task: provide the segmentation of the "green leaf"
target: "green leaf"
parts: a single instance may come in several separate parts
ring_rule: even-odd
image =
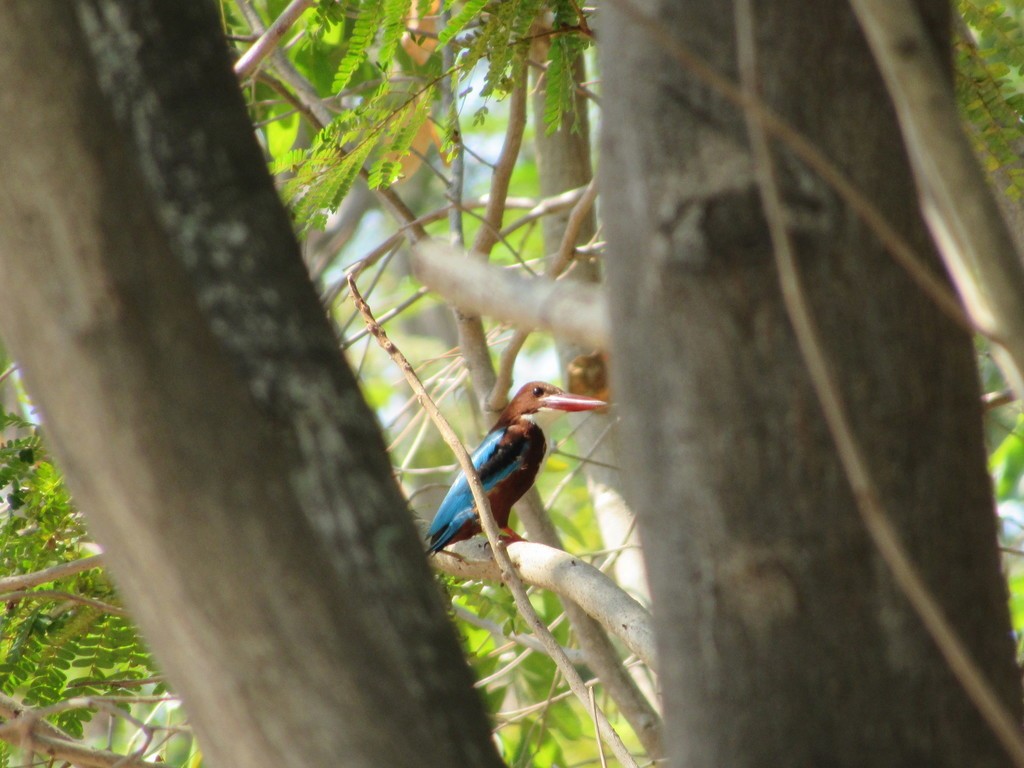
[[[468,23],[478,16],[487,2],[487,0],[468,0],[459,12],[451,17],[445,27],[439,35],[439,42],[442,46],[447,43],[456,35],[464,29]]]

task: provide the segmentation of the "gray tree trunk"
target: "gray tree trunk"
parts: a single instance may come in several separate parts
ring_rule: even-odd
[[[19,0],[0,4],[0,200],[0,328],[22,368],[71,486],[111,564],[121,590],[174,687],[182,694],[205,752],[217,766],[499,766],[486,720],[388,464],[382,439],[333,338],[262,160],[222,42],[214,4],[125,0]]]
[[[655,609],[670,764],[678,766],[1002,766],[1009,761],[947,667],[866,535],[792,334],[782,301],[740,112],[668,53],[661,34],[691,49],[736,81],[732,2],[632,2],[608,4],[601,28],[604,83],[603,208],[610,248],[607,271],[613,318],[612,384],[623,414],[620,450],[629,501],[639,515]],[[980,428],[979,396],[971,340],[925,299],[872,235],[819,178],[777,145],[790,228],[819,328],[887,510],[935,595],[1017,721],[1021,697],[995,540],[995,522]],[[915,192],[885,90],[845,1],[755,3],[760,84],[769,105],[826,152],[939,270],[918,212]],[[937,45],[946,46],[948,3],[923,1]],[[653,29],[637,21],[639,12],[655,20]]]

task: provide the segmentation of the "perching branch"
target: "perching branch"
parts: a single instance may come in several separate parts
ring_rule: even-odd
[[[523,541],[507,544],[507,550],[510,558],[525,583],[551,591],[577,604],[609,632],[617,637],[651,669],[656,669],[655,646],[650,614],[609,577],[593,566],[566,552],[543,544]],[[459,578],[500,580],[500,572],[486,542],[477,537],[453,545],[433,556],[433,565],[445,573]]]
[[[494,555],[502,582],[509,588],[519,613],[540,639],[575,695],[586,706],[589,701],[589,694],[584,682],[554,637],[533,608],[517,570],[510,557],[490,508],[489,501],[478,474],[467,451],[452,428],[426,391],[408,360],[387,336],[374,318],[370,309],[361,296],[353,278],[349,276],[350,292],[370,331],[382,347],[397,364],[422,405],[457,458],[460,468],[467,478],[484,534]],[[593,713],[596,727],[602,738],[609,742],[621,764],[630,768],[637,768],[636,763],[601,709],[595,709]]]
[[[425,240],[414,247],[413,269],[423,283],[466,311],[484,313],[522,328],[546,330],[594,349],[606,349],[610,343],[606,304],[600,290],[595,287],[538,278],[531,279],[466,257],[451,247],[436,240]]]

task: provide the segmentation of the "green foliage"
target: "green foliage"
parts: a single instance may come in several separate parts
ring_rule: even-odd
[[[473,20],[480,14],[488,0],[467,0],[458,13],[452,16],[448,23],[439,35],[439,43],[443,45],[447,43],[466,27],[469,22]],[[450,7],[452,3],[445,4]]]
[[[335,74],[332,87],[335,92],[341,92],[346,88],[357,69],[366,59],[368,50],[376,35],[378,29],[382,28],[393,34],[396,25],[392,23],[381,25],[385,4],[374,0],[369,0],[355,7],[356,18],[347,40],[346,50]],[[382,50],[386,45],[393,51],[397,41],[397,37],[393,40],[386,39],[382,41]],[[382,61],[380,66],[383,70],[389,62]]]
[[[976,2],[972,0],[960,0],[957,5],[964,21],[963,32],[957,36],[955,45],[957,94],[963,115],[973,128],[972,135],[976,149],[990,172],[1003,171],[1007,180],[1006,193],[1018,199],[1024,191],[1024,170],[1020,167],[1021,143],[1021,121],[1024,116],[1024,96],[1021,92],[1024,85],[1024,28],[1021,23],[1020,10],[1015,2]]]
[[[441,87],[454,75],[460,92],[476,91],[482,99],[504,98],[526,75],[525,63],[536,21],[545,8],[542,0],[448,2],[452,15],[436,37],[438,45],[452,45],[457,51],[454,73],[442,72],[439,48],[420,64],[415,62],[411,52],[426,53],[431,45],[432,31],[408,31],[417,18],[434,17],[438,9],[425,0],[383,0],[351,0],[345,3],[322,2],[300,22],[305,34],[290,53],[291,64],[336,108],[337,116],[327,126],[317,126],[309,139],[296,126],[293,106],[259,83],[249,89],[254,119],[263,127],[272,172],[285,177],[282,189],[300,231],[323,227],[329,214],[336,210],[362,172],[372,188],[389,187],[419,166],[419,159],[407,163],[416,142],[418,154],[424,152],[422,139],[432,121],[442,124],[442,135],[450,137],[457,114],[437,115]],[[557,25],[544,89],[550,100],[545,114],[550,131],[556,129],[574,106],[572,70],[565,62],[589,44],[588,38],[575,33],[576,12],[570,3],[553,3],[551,9]],[[486,101],[476,112],[478,120],[488,112]],[[228,32],[235,30],[234,22],[229,21]]]
[[[49,707],[82,696],[120,696],[137,692],[131,682],[155,676],[155,666],[130,622],[125,617],[79,600],[91,600],[118,610],[116,593],[100,569],[93,569],[8,595],[0,621],[0,691],[33,707]],[[35,426],[15,414],[0,415],[0,428],[17,435],[0,445],[0,485],[8,506],[0,506],[0,560],[3,576],[29,574],[81,558],[89,538],[62,478],[51,460]],[[57,708],[50,720],[73,736],[81,737],[83,725],[95,715],[95,707]],[[8,750],[0,754],[0,761],[10,759]]]

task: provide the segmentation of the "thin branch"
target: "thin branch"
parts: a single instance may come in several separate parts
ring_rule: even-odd
[[[1016,401],[1017,397],[1011,389],[1004,390],[986,393],[982,396],[982,408],[987,411],[1010,404]]]
[[[471,625],[489,632],[496,641],[506,641],[520,645],[531,650],[546,654],[546,649],[540,641],[531,635],[519,633],[505,634],[501,626],[494,622],[483,618],[463,607],[458,605],[453,605],[454,616]],[[563,647],[562,650],[573,663],[580,665],[587,663],[584,655],[579,649]]]
[[[506,207],[527,208],[528,212],[516,222],[528,218],[532,221],[546,215],[551,215],[571,207],[582,194],[585,188],[580,189],[546,198],[539,201],[523,198],[510,198]],[[402,230],[385,239],[365,256],[349,265],[345,271],[358,277],[360,273],[399,245],[407,238]],[[444,219],[448,214],[451,204],[444,206],[417,217],[414,223],[424,226]],[[333,285],[322,297],[323,302],[329,304],[340,295],[343,287],[348,284],[343,278]],[[486,206],[491,196],[486,195],[463,202],[463,211]],[[514,223],[500,233],[504,237],[517,225]]]
[[[127,615],[125,609],[102,601],[61,590],[23,590],[21,591],[7,592],[0,594],[0,603],[26,599],[63,600],[81,604],[108,613],[118,615]]]
[[[306,10],[316,4],[316,0],[293,0],[248,50],[236,61],[234,68],[236,75],[242,80],[248,78],[268,55],[275,50],[277,45],[290,28]]]
[[[587,221],[598,193],[598,184],[595,176],[583,189],[583,192],[572,209],[565,225],[558,252],[546,270],[544,276],[552,280],[561,275],[569,265],[575,253],[577,240],[582,228]],[[521,349],[529,335],[529,331],[519,329],[503,350],[499,362],[497,379],[490,394],[489,405],[491,410],[498,411],[505,405],[511,385],[515,362]]]
[[[313,120],[312,125],[317,131],[321,130],[332,121],[333,117],[314,87],[292,64],[282,52],[272,47],[269,55],[275,70],[283,82],[293,89],[296,100],[302,104],[301,112],[306,117]],[[388,210],[401,226],[401,233],[413,243],[425,238],[427,234],[415,215],[396,192],[390,188],[378,189],[373,191],[384,208]],[[254,32],[265,33],[258,14],[253,9],[249,0],[235,0],[237,5]],[[366,179],[369,175],[365,168],[360,168],[360,177]]]
[[[451,174],[448,185],[447,197],[451,205],[449,209],[449,234],[451,245],[462,248],[465,244],[463,222],[463,193],[465,161],[457,100],[457,86],[459,74],[456,68],[454,41],[449,41],[442,49],[442,70],[451,74],[444,78],[440,87],[441,93],[441,111],[448,123],[448,127],[451,133],[451,143],[454,149],[451,159]],[[446,7],[440,12],[441,32],[448,25],[451,15],[450,9]]]
[[[463,259],[466,267],[479,265],[475,259],[485,260],[501,238],[502,221],[505,216],[505,203],[509,193],[509,186],[522,143],[522,137],[526,124],[526,84],[524,78],[518,81],[509,100],[509,118],[501,151],[490,181],[490,190],[473,246],[471,256],[476,258]],[[456,302],[455,309],[456,324],[459,334],[459,345],[482,411],[486,410],[490,392],[495,388],[495,367],[490,355],[478,309]]]
[[[513,75],[516,83],[509,99],[509,113],[503,145],[493,172],[487,207],[484,214],[484,221],[474,241],[472,251],[476,254],[487,256],[499,239],[511,177],[518,159],[526,124],[527,80],[524,69],[520,66],[519,71]]]
[[[656,669],[654,636],[649,612],[605,574],[590,564],[562,550],[544,544],[523,541],[506,544],[508,554],[524,583],[551,591],[577,604],[607,631],[622,641],[624,645],[652,669]],[[501,575],[486,543],[477,537],[452,546],[432,557],[432,564],[446,574],[464,579],[499,580]]]
[[[1018,725],[1005,708],[944,614],[906,550],[883,504],[861,447],[855,438],[844,400],[820,339],[800,276],[786,224],[786,217],[762,115],[753,109],[744,111],[754,160],[754,166],[772,242],[784,303],[817,396],[868,533],[896,582],[916,612],[955,676],[1018,768],[1024,767],[1024,745]],[[751,0],[735,0],[738,56],[741,82],[750,104],[756,102],[756,37]]]
[[[600,290],[593,286],[537,278],[529,279],[513,272],[468,258],[438,240],[427,240],[414,247],[413,268],[419,280],[454,304],[470,312],[483,313],[519,327],[545,330],[595,349],[608,349],[609,332],[606,302]]]
[[[599,191],[598,181],[595,176],[586,186],[580,198],[573,207],[565,224],[560,246],[555,258],[549,266],[545,273],[546,277],[553,279],[561,275],[570,265],[575,255],[577,242],[581,231],[587,222]]]
[[[151,768],[159,763],[151,763],[131,754],[124,755],[109,751],[90,748],[72,739],[68,734],[47,722],[34,716],[33,711],[7,695],[0,694],[0,717],[7,718],[10,723],[24,721],[20,728],[10,729],[5,725],[0,733],[0,739],[16,747],[23,747],[30,751],[86,768]]]
[[[586,191],[587,186],[582,186],[540,200],[523,215],[504,227],[500,233],[502,238],[506,238],[517,230],[540,219],[545,216],[559,213],[576,205]],[[507,204],[507,208],[512,206]]]
[[[589,612],[571,599],[562,599],[564,609],[591,668],[605,687],[645,748],[649,757],[656,760],[663,757],[663,723],[658,711],[640,688],[637,681],[623,665],[601,622],[591,616]],[[537,490],[533,487],[519,502],[516,509],[531,541],[553,548],[559,552],[563,551],[560,536],[542,502]],[[591,610],[601,610],[598,605]],[[616,583],[616,589],[624,592]],[[613,632],[618,628],[610,627]],[[653,673],[653,667],[647,666]]]
[[[20,590],[25,590],[70,576],[95,568],[102,567],[104,563],[101,555],[94,555],[54,566],[39,571],[0,578],[0,592],[4,593]]]
[[[368,326],[378,342],[400,368],[421,404],[436,425],[443,438],[455,454],[460,466],[468,481],[482,527],[497,562],[502,582],[508,586],[520,614],[543,644],[579,700],[585,704],[588,700],[587,688],[572,663],[563,653],[559,644],[536,613],[502,539],[478,474],[468,453],[421,383],[412,366],[376,322],[370,309],[360,295],[354,279],[349,277],[350,291]],[[596,725],[603,738],[608,741],[620,762],[628,768],[636,768],[636,763],[603,712],[597,710]]]
[[[496,243],[501,239],[501,229],[511,177],[520,151],[526,120],[526,81],[524,77],[517,79],[510,98],[510,111],[502,148],[492,174],[491,185],[483,217],[472,248],[472,256],[485,261]],[[470,374],[470,379],[477,396],[481,410],[486,410],[490,392],[493,388],[496,376],[479,311],[462,304],[455,304],[455,312],[460,348]],[[473,259],[465,259],[467,268]]]

